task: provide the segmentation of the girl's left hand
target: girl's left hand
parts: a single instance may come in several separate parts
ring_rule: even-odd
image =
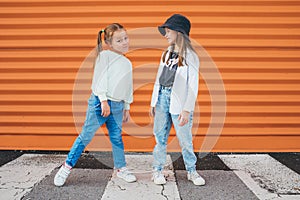
[[[130,115],[129,110],[124,110],[123,115],[123,122],[126,123],[129,121]]]
[[[182,111],[178,118],[179,122],[180,120],[179,126],[183,126],[188,123],[189,118],[189,114],[191,114],[187,111]]]

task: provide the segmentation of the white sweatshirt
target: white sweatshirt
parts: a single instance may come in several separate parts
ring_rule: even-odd
[[[173,85],[170,100],[170,114],[179,114],[183,111],[186,111],[190,112],[194,110],[195,104],[197,98],[198,92],[199,63],[199,59],[197,54],[192,51],[188,49],[187,54],[185,59],[187,63],[182,66],[177,68]],[[160,86],[159,82],[159,78],[163,70],[165,64],[161,59],[152,95],[151,107],[155,107],[158,99],[159,90]]]
[[[99,98],[101,102],[107,100],[118,101],[116,102],[124,101],[124,109],[129,111],[130,105],[133,101],[133,90],[132,69],[132,65],[130,61],[124,56],[110,50],[101,51],[96,60],[92,84],[92,92]]]

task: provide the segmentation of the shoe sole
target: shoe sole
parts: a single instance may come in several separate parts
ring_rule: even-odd
[[[199,186],[204,186],[205,184],[206,183],[200,184],[196,184],[190,179],[187,180],[191,181],[194,185]]]
[[[125,180],[124,178],[117,175],[116,174],[117,177],[123,180],[128,183],[132,183],[137,181],[137,179],[136,179],[129,181]]]
[[[161,183],[153,182],[157,185],[163,185],[167,183],[165,182]]]

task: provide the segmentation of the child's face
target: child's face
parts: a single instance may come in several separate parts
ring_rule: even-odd
[[[167,38],[168,42],[170,45],[175,44],[175,43],[177,36],[177,32],[173,30],[166,28],[165,29],[165,33],[166,31],[165,37]]]
[[[124,29],[121,29],[114,32],[110,46],[112,49],[122,54],[127,52],[129,48],[129,39],[127,33]]]

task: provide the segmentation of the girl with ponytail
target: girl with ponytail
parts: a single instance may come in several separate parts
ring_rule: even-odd
[[[132,72],[132,63],[123,55],[129,50],[129,39],[126,31],[124,27],[117,23],[113,23],[98,33],[97,46],[97,55],[94,66],[94,71],[92,85],[92,92],[88,102],[88,106],[86,114],[86,119],[82,128],[80,135],[76,138],[64,164],[61,167],[55,176],[54,183],[57,186],[63,186],[72,169],[76,163],[84,149],[91,141],[99,127],[105,123],[109,133],[110,141],[112,145],[112,151],[114,164],[114,168],[118,177],[128,182],[132,182],[136,181],[136,178],[126,167],[124,151],[124,146],[122,138],[122,122],[127,122],[130,116],[129,113],[130,105],[133,101]],[[102,37],[108,49],[103,51]]]

